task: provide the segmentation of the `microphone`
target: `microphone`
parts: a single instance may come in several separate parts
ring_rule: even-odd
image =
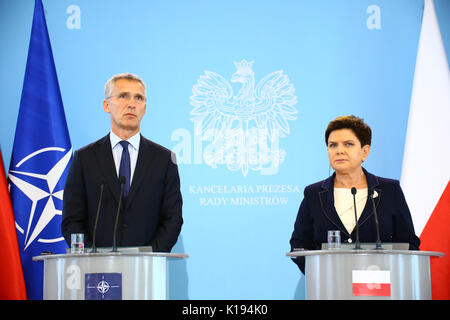
[[[117,234],[117,229],[119,216],[122,203],[122,200],[125,182],[126,182],[126,178],[123,176],[121,176],[119,180],[120,180],[120,185],[121,185],[119,201],[116,216],[114,228],[113,239],[113,243],[112,252],[117,252],[117,242],[116,238]]]
[[[355,221],[356,235],[355,248],[353,249],[361,249],[359,237],[359,233],[358,222],[356,204],[356,197],[357,189],[354,187],[352,187],[351,190],[352,195],[353,195],[354,209]]]
[[[91,254],[97,252],[96,243],[96,234],[98,223],[99,216],[101,207],[103,191],[104,189],[104,185],[103,180],[100,186],[100,193],[96,215],[94,227],[93,232],[93,238]]]
[[[377,240],[376,241],[376,245],[375,249],[383,249],[381,244],[379,227],[379,223],[378,219],[377,214],[375,203],[373,196],[374,194],[374,188],[370,188],[369,191],[369,196],[371,200],[372,204],[375,221],[376,231]]]

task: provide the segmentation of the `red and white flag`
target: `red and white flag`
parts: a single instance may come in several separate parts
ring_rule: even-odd
[[[417,56],[404,154],[401,181],[401,185],[411,212],[416,234],[420,235],[421,242],[420,249],[427,251],[445,252],[445,257],[431,258],[431,271],[432,295],[433,299],[450,299],[450,149],[450,73],[434,7],[433,0],[425,0],[425,4]]]
[[[27,299],[25,284],[17,239],[13,209],[8,190],[6,176],[2,159],[1,148],[0,151],[0,242],[2,246],[2,251],[0,255],[0,300],[23,300]]]
[[[390,271],[374,270],[352,270],[352,284],[353,296],[391,296],[391,290]]]

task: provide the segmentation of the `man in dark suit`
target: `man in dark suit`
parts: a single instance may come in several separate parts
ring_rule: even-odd
[[[140,122],[146,111],[146,94],[144,81],[132,74],[120,74],[112,77],[105,85],[105,98],[103,102],[103,109],[111,116],[111,132],[103,138],[76,151],[70,167],[64,191],[62,221],[62,233],[69,245],[71,233],[84,233],[86,246],[92,245],[92,238],[100,192],[103,184],[102,203],[95,240],[98,247],[112,246],[113,234],[121,187],[120,177],[125,177],[123,189],[122,206],[117,231],[117,246],[152,246],[154,252],[169,252],[176,242],[182,226],[182,198],[180,190],[180,181],[174,154],[169,150],[143,137],[140,133]]]

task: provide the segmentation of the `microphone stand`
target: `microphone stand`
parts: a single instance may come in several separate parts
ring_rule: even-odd
[[[355,187],[351,187],[351,192],[353,196],[354,207],[355,223],[356,233],[355,250],[359,250],[361,249],[359,237],[359,233],[358,222],[356,204],[356,196],[357,190]]]
[[[97,211],[96,216],[93,233],[93,240],[91,253],[95,253],[97,252],[96,243],[96,234],[98,223],[99,216],[101,207],[104,185],[103,182],[100,186],[100,193]]]
[[[372,187],[369,191],[369,196],[371,200],[372,204],[375,221],[376,231],[377,240],[376,241],[376,245],[375,249],[378,250],[383,250],[381,243],[380,237],[379,224],[374,198],[373,197],[374,193],[374,189]]]
[[[121,176],[120,179],[121,188],[120,190],[120,194],[117,212],[116,215],[115,223],[114,227],[113,240],[112,252],[117,252],[117,238],[116,240],[118,221],[120,212],[122,201],[124,187],[126,179],[124,176]]]

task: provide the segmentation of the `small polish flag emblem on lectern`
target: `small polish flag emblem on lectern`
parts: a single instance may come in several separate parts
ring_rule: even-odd
[[[391,290],[390,271],[374,270],[352,270],[352,280],[353,296],[391,296]]]

